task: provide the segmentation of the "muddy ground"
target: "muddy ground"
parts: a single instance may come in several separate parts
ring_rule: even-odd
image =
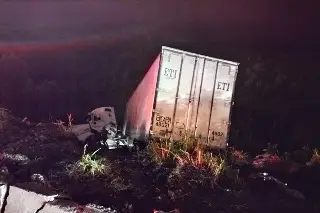
[[[130,153],[124,150],[101,152],[105,160],[107,171],[105,175],[99,176],[93,178],[73,173],[73,167],[83,154],[83,145],[74,137],[64,133],[55,124],[41,124],[31,123],[23,119],[12,118],[9,122],[3,123],[0,133],[0,178],[21,187],[45,193],[59,192],[70,196],[73,200],[82,204],[93,203],[113,208],[121,212],[149,213],[156,209],[168,212],[176,209],[183,213],[204,212],[250,212],[254,213],[285,212],[320,212],[320,188],[317,173],[310,169],[302,169],[293,174],[282,173],[278,171],[280,179],[287,181],[289,186],[302,193],[303,197],[286,193],[284,189],[271,182],[250,179],[251,167],[243,167],[240,171],[241,178],[236,184],[228,179],[221,179],[218,186],[207,173],[188,167],[181,168],[170,164],[162,165],[153,162],[146,150],[135,153]]]

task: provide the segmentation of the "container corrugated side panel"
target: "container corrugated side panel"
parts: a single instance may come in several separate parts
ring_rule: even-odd
[[[149,134],[151,123],[152,112],[154,100],[156,86],[159,68],[160,62],[160,55],[158,55],[146,74],[129,100],[126,107],[124,127],[123,133],[139,140],[146,140]]]

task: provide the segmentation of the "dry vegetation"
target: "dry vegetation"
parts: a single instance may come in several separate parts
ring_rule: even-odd
[[[59,119],[54,122],[51,122],[56,125],[61,132],[62,135],[67,136],[73,135],[73,132],[72,134],[71,129],[73,125],[72,123],[74,119],[72,116],[71,112],[70,114],[67,114],[67,118],[68,118],[67,124],[63,121]]]
[[[313,165],[320,165],[320,154],[318,149],[314,149],[312,156],[310,160],[307,164],[312,166]]]
[[[179,141],[174,141],[167,139],[158,139],[152,138],[149,143],[148,150],[153,159],[158,163],[169,162],[171,161],[176,163],[179,166],[191,166],[200,170],[207,170],[212,174],[212,178],[217,178],[221,175],[225,168],[227,160],[225,155],[221,154],[214,154],[210,152],[205,150],[205,147],[201,144],[194,138],[189,138]]]

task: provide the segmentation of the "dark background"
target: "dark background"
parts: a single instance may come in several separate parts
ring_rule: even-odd
[[[231,143],[241,148],[254,151],[265,147],[268,142],[277,144],[286,149],[292,149],[305,145],[318,146],[319,116],[320,99],[318,90],[320,45],[319,38],[318,4],[313,1],[251,1],[247,0],[237,1],[170,1],[166,0],[116,1],[80,1],[76,2],[56,1],[37,2],[33,1],[0,2],[0,106],[11,109],[16,115],[38,121],[45,120],[66,119],[66,113],[71,112],[80,123],[88,111],[100,106],[114,106],[119,123],[123,122],[123,116],[126,102],[159,52],[163,45],[224,59],[240,62],[232,121]]]

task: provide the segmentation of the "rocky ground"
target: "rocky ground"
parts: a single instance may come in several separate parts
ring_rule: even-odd
[[[76,169],[83,154],[83,147],[72,134],[68,134],[57,125],[49,123],[45,124],[40,124],[29,122],[25,119],[20,119],[8,116],[0,124],[0,177],[2,181],[6,181],[15,186],[45,194],[59,193],[70,197],[75,201],[81,204],[94,204],[112,208],[120,212],[132,212],[145,213],[160,210],[167,212],[255,212],[265,213],[274,212],[320,212],[319,179],[319,169],[295,169],[295,173],[287,173],[282,169],[275,169],[265,168],[260,171],[266,171],[277,174],[280,179],[287,182],[289,189],[271,181],[255,178],[251,174],[253,170],[248,166],[242,166],[239,174],[242,178],[232,181],[225,177],[220,179],[218,183],[213,181],[209,174],[189,166],[181,167],[171,164],[156,164],[146,150],[138,153],[130,153],[123,150],[100,152],[101,160],[103,164],[103,174],[87,174]]]

